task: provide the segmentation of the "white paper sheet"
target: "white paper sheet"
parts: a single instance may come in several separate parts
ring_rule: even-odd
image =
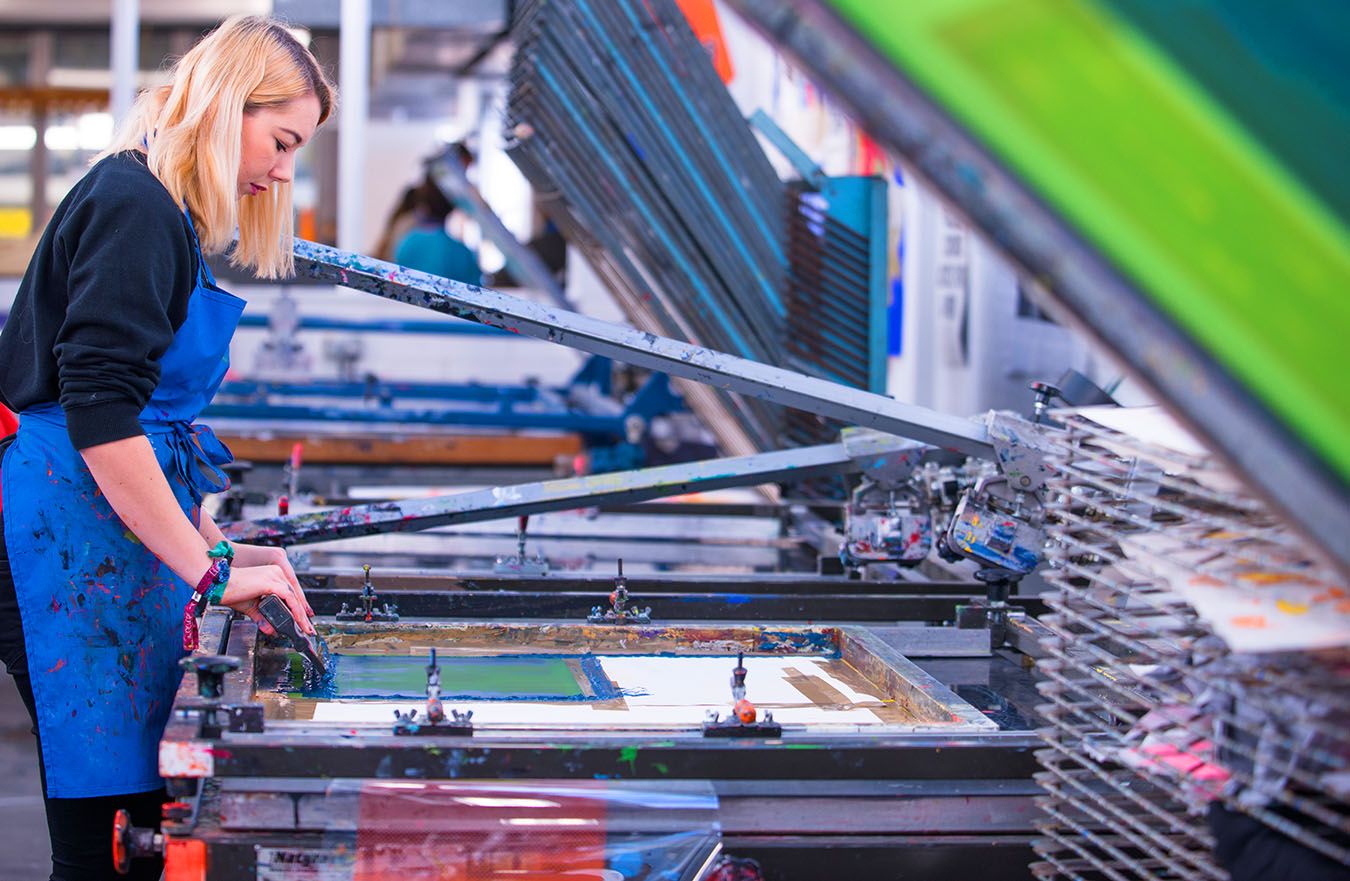
[[[730,678],[735,658],[659,656],[598,656],[604,672],[624,691],[642,691],[624,696],[624,708],[581,702],[454,701],[453,709],[474,711],[474,725],[595,726],[648,728],[699,727],[709,709],[725,715],[731,710]],[[827,671],[824,659],[805,656],[746,657],[747,695],[761,713],[771,710],[777,723],[829,730],[879,729],[897,724],[885,722],[870,709],[888,706],[874,697],[859,693]],[[358,724],[393,722],[393,710],[422,709],[420,701],[322,701],[315,706],[314,721]],[[822,681],[859,706],[840,709],[818,708],[787,680],[789,668]]]

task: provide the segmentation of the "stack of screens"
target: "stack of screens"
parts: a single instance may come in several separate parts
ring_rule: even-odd
[[[885,182],[879,178],[853,177],[827,179],[819,192],[799,182],[789,185],[787,197],[786,238],[787,248],[788,368],[842,384],[881,393],[885,391],[885,342],[882,336],[885,304]],[[837,438],[839,427],[806,412],[790,411],[786,414],[785,439],[791,446],[827,443]]]
[[[841,351],[857,342],[851,336],[834,337],[822,328],[827,319],[803,293],[839,302],[852,277],[831,274],[862,259],[848,230],[802,214],[799,193],[788,194],[674,0],[532,0],[521,5],[512,34],[517,46],[508,105],[508,152],[542,198],[545,209],[593,265],[635,327],[765,363],[790,367],[863,387],[872,387]],[[680,392],[718,438],[723,454],[740,455],[831,438],[836,432],[809,419],[789,431],[782,407],[694,383],[680,383]],[[789,247],[812,258],[788,286]],[[840,241],[847,249],[838,266],[817,251],[827,242]],[[851,291],[867,321],[871,287]],[[854,360],[868,360],[870,350],[853,351]]]
[[[826,178],[820,191],[796,181],[788,186],[786,205],[788,368],[842,384],[879,393],[885,392],[885,291],[886,187],[881,177]],[[782,446],[827,444],[839,437],[840,424],[803,410],[784,412]],[[811,498],[844,498],[847,478],[815,478],[795,486],[794,495]]]
[[[1347,585],[1238,482],[1197,447],[1180,453],[1070,413],[1067,441],[1054,464],[1052,581],[1059,590],[1046,598],[1054,613],[1042,619],[1056,634],[1042,667],[1046,749],[1041,753],[1044,818],[1033,872],[1042,879],[1227,879],[1215,856],[1209,813],[1228,818],[1219,830],[1255,818],[1331,864],[1350,865],[1350,601]]]

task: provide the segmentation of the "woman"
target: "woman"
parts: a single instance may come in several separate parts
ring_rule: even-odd
[[[223,490],[229,453],[206,427],[191,424],[216,391],[228,367],[228,346],[245,303],[216,286],[202,254],[224,251],[239,231],[231,261],[269,279],[290,273],[294,155],[332,111],[334,91],[310,53],[274,20],[235,16],[206,37],[176,64],[170,85],[142,95],[115,142],[63,201],[43,233],[0,339],[0,402],[20,413],[20,426],[0,463],[3,533],[9,566],[0,566],[0,650],[35,722],[53,855],[52,879],[112,877],[109,829],[115,810],[126,807],[138,826],[157,826],[164,793],[155,754],[181,674],[177,664],[195,638],[195,623],[208,601],[221,603],[258,620],[257,600],[275,593],[310,633],[309,608],[283,550],[228,543],[201,504],[203,494]],[[161,867],[143,862],[136,877],[157,878]]]

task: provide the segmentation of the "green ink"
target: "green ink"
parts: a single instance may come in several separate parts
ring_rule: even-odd
[[[606,699],[609,695],[590,695],[576,679],[563,656],[441,656],[438,661],[442,699],[519,700],[581,700]],[[417,657],[377,655],[335,655],[332,673],[315,688],[305,689],[303,666],[299,655],[291,654],[288,680],[283,690],[299,696],[324,699],[420,699],[426,695],[426,659]]]

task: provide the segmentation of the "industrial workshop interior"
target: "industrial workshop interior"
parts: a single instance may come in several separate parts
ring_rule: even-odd
[[[0,661],[0,880],[333,881],[1340,881],[1350,873],[1350,3],[1317,0],[0,0]]]

